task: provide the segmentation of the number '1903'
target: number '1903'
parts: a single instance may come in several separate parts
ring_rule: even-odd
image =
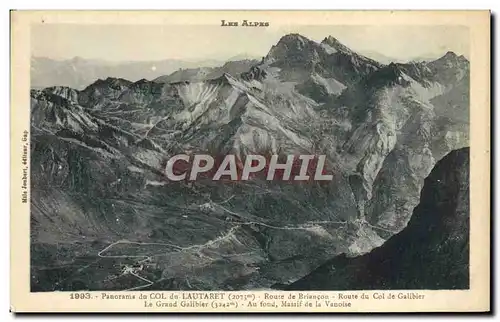
[[[91,294],[89,293],[70,293],[70,299],[91,299]]]

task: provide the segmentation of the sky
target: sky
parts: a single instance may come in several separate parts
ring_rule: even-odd
[[[195,61],[210,59],[223,60],[239,55],[258,57],[265,56],[272,45],[276,44],[283,35],[290,33],[298,33],[308,38],[319,42],[330,34],[350,48],[361,53],[372,52],[403,61],[423,57],[438,57],[449,51],[468,57],[469,51],[468,28],[460,26],[414,26],[410,25],[392,26],[342,26],[338,25],[326,26],[281,26],[272,28],[224,27],[217,25],[192,25],[188,26],[156,25],[101,25],[67,24],[34,24],[31,30],[31,56],[59,59],[69,59],[77,56],[88,59],[97,59],[109,61],[152,61],[168,59],[177,59]]]

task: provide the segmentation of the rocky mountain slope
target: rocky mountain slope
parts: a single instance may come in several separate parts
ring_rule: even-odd
[[[436,162],[452,150],[468,145],[468,60],[450,53],[430,63],[383,65],[354,52],[330,36],[318,43],[296,34],[283,36],[262,60],[239,75],[227,73],[223,67],[205,75],[171,75],[156,81],[111,78],[99,79],[82,90],[65,87],[51,87],[31,90],[32,273],[34,290],[162,288],[167,289],[236,289],[265,288],[277,283],[290,283],[306,275],[333,256],[344,253],[354,256],[368,252],[405,227],[418,203],[423,182]],[[204,180],[193,183],[166,181],[163,172],[166,162],[173,154],[202,152],[217,156],[233,153],[242,159],[247,154],[324,154],[334,180],[322,184],[310,182],[298,184],[260,180],[215,182]],[[152,283],[147,285],[137,275]]]
[[[438,162],[425,182],[419,205],[415,209],[407,227],[391,238],[381,246],[362,256],[351,258],[342,255],[335,257],[307,276],[286,288],[290,290],[339,290],[394,289],[469,289],[469,148],[464,148],[451,152]]]

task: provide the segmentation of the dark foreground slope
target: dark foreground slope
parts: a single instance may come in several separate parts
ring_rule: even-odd
[[[365,255],[349,259],[343,255],[334,258],[307,276],[287,287],[291,290],[309,290],[378,289],[465,289],[469,287],[469,148],[453,151],[438,162],[425,182],[421,197],[421,202],[415,210],[407,228],[391,238],[382,246]]]

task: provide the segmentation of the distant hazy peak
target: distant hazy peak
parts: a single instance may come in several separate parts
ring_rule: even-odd
[[[72,58],[71,61],[74,62],[80,62],[85,60],[85,59],[79,56],[76,56]]]

